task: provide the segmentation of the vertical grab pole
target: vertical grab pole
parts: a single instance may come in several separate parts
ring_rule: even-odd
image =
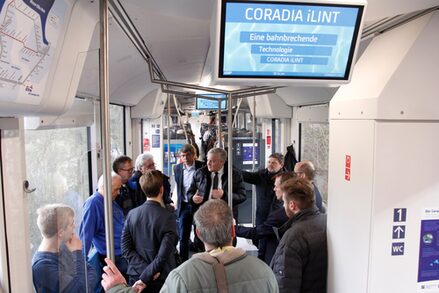
[[[228,153],[227,151],[228,157],[228,203],[229,207],[233,210],[233,179],[232,181],[233,164],[232,159],[233,161],[232,138],[232,133],[233,135],[232,126],[232,95],[230,92],[228,95],[228,111],[227,115],[228,135]]]
[[[170,129],[172,120],[171,115],[170,95],[171,94],[167,94],[167,107],[168,117],[167,121],[168,125],[167,132],[167,144],[168,148],[167,159],[167,164],[168,176],[171,177],[171,163],[170,161],[171,157],[170,152],[171,154],[170,146],[171,148],[170,135]],[[177,107],[176,105],[177,113],[178,111]]]
[[[113,220],[112,205],[112,196],[111,192],[112,188],[111,165],[109,145],[107,142],[110,136],[109,113],[109,103],[108,60],[108,0],[100,0],[100,71],[100,97],[101,119],[101,133],[103,156],[104,195],[104,207],[107,257],[108,257],[115,262],[114,247]]]
[[[253,160],[252,165],[252,170],[254,173],[255,169],[255,163],[256,157],[255,159],[256,152],[255,147],[256,127],[256,117],[255,119],[256,113],[256,100],[254,95],[253,98],[253,113],[252,117],[253,131],[253,135],[252,142],[253,146],[252,151],[252,156]],[[257,203],[256,188],[254,184],[252,186],[252,225],[255,226],[256,224],[256,213]],[[261,146],[258,147],[261,148]]]
[[[219,99],[218,101],[217,99],[218,105],[218,112],[217,129],[217,137],[218,147],[222,148],[226,147],[223,145],[222,138],[221,120],[221,99]],[[207,154],[206,155],[207,157]]]

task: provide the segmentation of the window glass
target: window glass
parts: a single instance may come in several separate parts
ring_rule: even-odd
[[[314,164],[316,171],[315,179],[314,180],[325,202],[327,201],[328,185],[328,169],[329,147],[329,124],[323,123],[302,123],[301,142],[301,160],[309,160]]]
[[[30,183],[30,188],[36,188],[36,190],[28,195],[30,245],[31,253],[33,257],[41,242],[42,238],[41,234],[37,225],[37,209],[47,204],[62,203],[68,205],[73,209],[75,214],[73,219],[76,233],[78,235],[82,214],[83,201],[89,196],[88,167],[87,134],[87,129],[83,127],[81,128],[73,128],[42,130],[25,130],[25,145],[26,167],[27,178]],[[68,228],[74,230],[70,219],[69,220]]]
[[[110,121],[111,143],[111,162],[117,157],[125,154],[124,137],[124,107],[122,106],[110,104]]]

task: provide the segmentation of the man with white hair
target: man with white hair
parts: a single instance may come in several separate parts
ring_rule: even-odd
[[[153,155],[150,153],[141,153],[137,158],[135,162],[135,168],[136,170],[133,175],[128,181],[128,185],[135,189],[135,195],[136,201],[140,204],[136,205],[139,206],[145,202],[147,197],[143,192],[140,186],[139,180],[142,175],[148,170],[156,170],[156,166],[155,164]],[[163,174],[163,183],[164,191],[163,200],[165,205],[168,206],[172,204],[171,195],[171,186],[169,182],[169,177]]]
[[[85,201],[83,209],[83,216],[80,228],[80,238],[83,244],[83,249],[84,255],[88,255],[92,244],[96,248],[101,265],[106,265],[104,260],[107,255],[104,208],[104,184],[103,175],[99,178],[98,185],[98,190]],[[126,272],[127,264],[126,260],[122,258],[121,239],[122,231],[124,224],[124,216],[123,209],[119,206],[115,200],[122,185],[122,180],[120,176],[114,172],[112,172],[112,182],[111,193],[113,202],[112,203],[114,242],[114,251],[116,259],[116,264],[120,270],[124,273]]]

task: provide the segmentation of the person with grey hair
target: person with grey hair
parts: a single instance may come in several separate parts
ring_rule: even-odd
[[[200,207],[194,216],[197,227],[196,232],[205,245],[206,252],[196,254],[177,268],[170,272],[160,292],[165,293],[184,292],[231,292],[254,293],[275,293],[279,292],[278,286],[272,270],[263,262],[255,257],[246,255],[244,249],[232,247],[232,240],[235,235],[232,213],[230,209],[224,201],[212,198]],[[135,292],[135,288],[130,288],[124,285],[124,280],[111,261],[107,259],[107,265],[104,269],[102,284],[108,293],[130,293]]]
[[[155,170],[156,166],[154,160],[154,156],[150,153],[142,153],[136,158],[135,163],[135,168],[136,170],[133,175],[128,181],[128,185],[135,190],[136,207],[141,205],[145,202],[147,197],[140,186],[139,180],[142,175],[148,170]],[[165,205],[171,210],[173,210],[173,203],[171,197],[171,186],[169,180],[170,178],[163,173],[164,178],[163,182],[164,192],[163,200]]]
[[[50,204],[39,208],[37,211],[38,216],[37,221],[38,227],[43,238],[39,247],[32,260],[32,266],[33,282],[36,292],[85,292],[87,287],[92,289],[96,284],[97,278],[95,270],[90,266],[87,265],[87,273],[85,270],[84,258],[82,256],[82,244],[75,232],[74,216],[74,212],[72,208],[63,204]]]
[[[227,153],[224,149],[218,148],[212,148],[207,155],[207,165],[199,169],[194,173],[193,180],[187,192],[187,195],[193,205],[193,213],[204,203],[211,199],[221,199],[226,202],[228,202],[228,178]],[[232,175],[232,180],[233,184],[232,188],[233,212],[234,218],[238,220],[238,205],[246,200],[246,193],[241,173],[239,170],[233,168]],[[197,247],[198,250],[203,249],[202,247]]]
[[[104,260],[107,254],[105,226],[104,203],[104,179],[102,174],[98,181],[98,190],[85,201],[83,211],[83,215],[80,230],[80,238],[83,243],[83,252],[85,256],[87,256],[92,245],[96,249],[101,267],[105,264]],[[127,267],[127,261],[122,257],[121,240],[122,231],[124,224],[124,214],[122,209],[115,200],[122,185],[122,180],[120,176],[113,171],[111,174],[111,194],[113,202],[112,202],[114,245],[114,252],[116,259],[116,263],[120,270],[125,274]]]
[[[318,189],[314,181],[316,171],[314,165],[311,161],[307,160],[303,160],[295,164],[294,171],[295,175],[299,178],[305,179],[309,181],[312,185],[314,189],[315,200],[315,204],[321,213],[325,213],[326,210],[324,206],[323,207],[323,202],[321,194]]]

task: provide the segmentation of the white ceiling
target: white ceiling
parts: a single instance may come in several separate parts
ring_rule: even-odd
[[[121,3],[142,37],[162,71],[168,80],[195,84],[200,83],[210,44],[210,29],[212,13],[216,0],[120,0]],[[109,44],[110,56],[110,100],[115,103],[130,105],[135,105],[150,92],[159,86],[150,82],[147,64],[111,18],[110,20]],[[366,15],[366,22],[372,22],[383,18],[439,5],[439,0],[369,0]],[[98,65],[99,25],[95,31],[81,79],[78,91],[79,95],[99,97],[99,69]],[[320,103],[329,101],[335,92],[337,88],[289,87],[277,91],[287,104],[291,105]]]

